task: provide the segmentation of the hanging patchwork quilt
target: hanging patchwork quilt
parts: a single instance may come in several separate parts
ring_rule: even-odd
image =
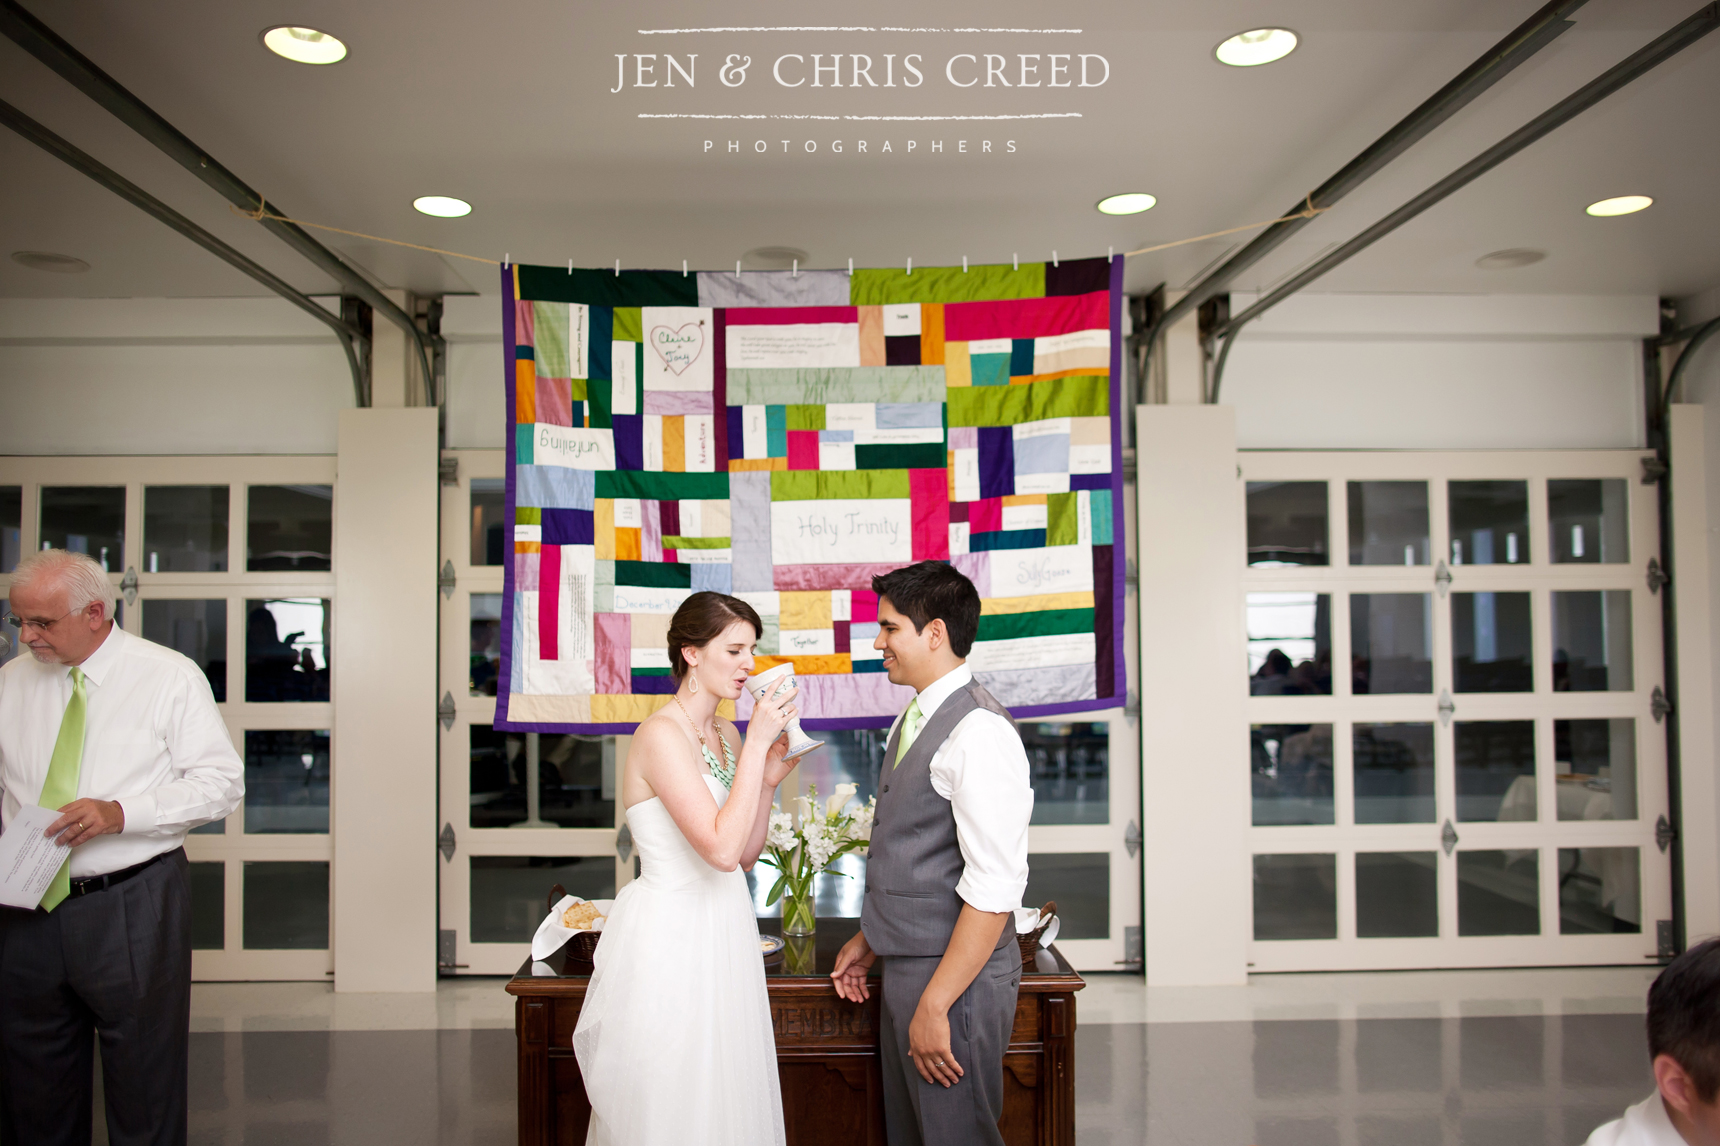
[[[791,660],[801,681],[803,724],[814,729],[885,727],[905,706],[912,691],[890,684],[872,644],[878,630],[871,576],[923,559],[949,561],[978,586],[983,611],[969,666],[1019,719],[1115,708],[1124,702],[1120,399],[1122,258],[986,267],[729,274],[593,270],[514,265],[503,268],[508,435],[506,510],[513,532],[507,550],[496,727],[509,731],[627,733],[669,698],[668,622],[679,603],[700,589],[731,593],[751,603],[765,623],[756,669]]]

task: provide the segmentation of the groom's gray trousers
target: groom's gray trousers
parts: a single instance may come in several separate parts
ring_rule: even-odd
[[[885,1102],[888,1146],[1003,1146],[997,1123],[1003,1113],[1003,1059],[1012,1030],[1022,970],[1019,948],[1012,934],[998,947],[948,1013],[951,1051],[964,1074],[952,1087],[927,1082],[919,1074],[909,1054],[909,1025],[942,956],[883,958],[880,1050]]]

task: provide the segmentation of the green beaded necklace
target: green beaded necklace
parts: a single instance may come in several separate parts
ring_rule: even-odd
[[[737,768],[735,757],[729,744],[722,734],[719,726],[713,725],[723,750],[725,762],[719,763],[696,725],[676,694],[673,698],[689,722],[699,742],[703,759],[712,776],[727,789],[732,790],[732,784]]]

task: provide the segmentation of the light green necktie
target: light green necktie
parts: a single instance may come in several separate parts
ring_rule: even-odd
[[[74,666],[70,669],[73,691],[64,713],[38,803],[42,807],[53,810],[60,808],[76,799],[85,736],[86,714],[86,699],[85,679],[80,669]],[[70,890],[69,855],[44,894],[40,905],[50,912],[68,897]]]
[[[911,702],[904,715],[898,745],[898,750],[893,767],[899,766],[901,760],[919,733],[923,719],[917,696]]]

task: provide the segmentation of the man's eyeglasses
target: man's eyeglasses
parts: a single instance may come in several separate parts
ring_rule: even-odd
[[[60,617],[45,621],[21,618],[17,614],[8,612],[3,619],[6,624],[21,631],[27,627],[41,631],[45,631],[67,617],[82,610],[72,610]]]

